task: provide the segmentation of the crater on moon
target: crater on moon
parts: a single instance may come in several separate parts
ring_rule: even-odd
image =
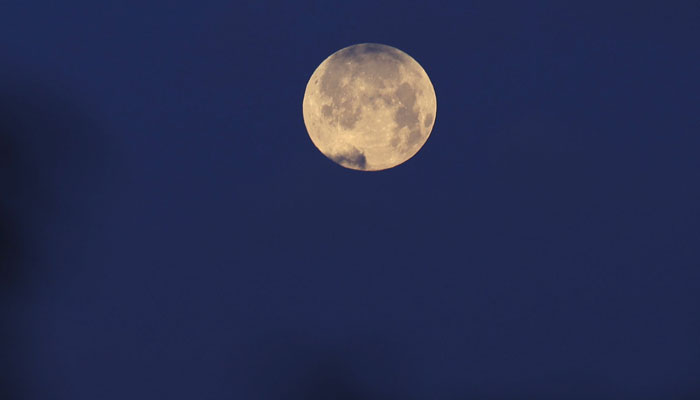
[[[304,120],[311,139],[318,149],[331,160],[345,167],[358,170],[380,170],[393,167],[404,162],[417,153],[427,140],[433,127],[436,110],[436,100],[433,86],[423,68],[412,58],[396,48],[379,44],[359,44],[339,50],[322,62],[312,75],[307,85],[303,103]]]

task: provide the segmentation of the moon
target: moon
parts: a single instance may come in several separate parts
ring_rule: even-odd
[[[341,166],[355,170],[376,171],[391,168],[403,163],[415,155],[427,141],[435,122],[437,103],[434,88],[425,70],[411,56],[396,48],[381,44],[365,43],[350,46],[333,53],[316,68],[306,87],[303,102],[303,118],[309,135],[313,143],[325,156]]]

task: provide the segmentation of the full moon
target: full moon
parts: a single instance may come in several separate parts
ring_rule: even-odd
[[[436,115],[437,102],[433,86],[426,72],[411,56],[393,47],[380,44],[367,43],[349,46],[334,53],[322,62],[313,73],[306,87],[303,102],[303,115],[306,128],[313,143],[325,156],[343,167],[365,171],[376,171],[394,167],[413,157],[423,146],[431,133]]]

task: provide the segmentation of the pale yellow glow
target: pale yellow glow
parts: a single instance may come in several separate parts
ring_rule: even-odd
[[[425,71],[413,58],[396,48],[379,44],[358,44],[341,49],[324,60],[314,72],[307,85],[303,102],[303,116],[308,133],[314,144],[326,157],[347,168],[369,171],[383,170],[401,164],[415,155],[426,142],[433,128],[437,104],[433,86]]]

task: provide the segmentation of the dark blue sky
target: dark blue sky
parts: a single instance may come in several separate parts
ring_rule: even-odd
[[[655,6],[618,1],[599,6],[583,2],[445,2],[375,1],[286,3],[219,1],[4,1],[0,9],[0,360],[0,399],[288,399],[292,400],[429,399],[700,399],[700,77],[700,4],[696,1],[660,2]],[[315,149],[306,132],[300,108],[306,82],[320,62],[339,48],[362,42],[385,43],[407,52],[425,68],[437,92],[438,112],[432,135],[418,155],[395,169],[368,174],[338,167]]]

